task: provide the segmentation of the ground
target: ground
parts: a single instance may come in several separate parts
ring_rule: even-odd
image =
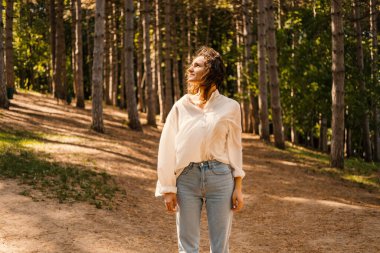
[[[39,252],[76,252],[80,253],[121,252],[151,253],[156,252],[176,252],[175,216],[166,213],[162,199],[154,197],[156,178],[155,168],[159,138],[162,125],[155,128],[144,125],[144,133],[132,132],[126,125],[127,113],[110,107],[104,108],[106,134],[97,134],[89,128],[91,120],[90,104],[86,104],[86,110],[77,109],[73,106],[59,104],[54,100],[43,95],[19,93],[12,101],[12,108],[8,111],[0,111],[0,127],[43,133],[43,145],[32,146],[36,152],[47,152],[58,162],[83,166],[99,171],[105,171],[115,177],[118,185],[127,193],[118,198],[113,210],[99,209],[86,202],[62,203],[34,192],[34,197],[19,195],[26,186],[13,179],[0,179],[0,252],[24,253]],[[380,196],[378,190],[370,190],[349,182],[310,170],[310,164],[296,159],[288,153],[278,150],[249,134],[243,134],[244,169],[247,173],[244,182],[245,207],[241,212],[235,213],[230,243],[231,253],[255,252],[259,253],[290,252],[358,252],[373,253],[380,252]],[[203,211],[200,252],[208,252],[207,222]]]

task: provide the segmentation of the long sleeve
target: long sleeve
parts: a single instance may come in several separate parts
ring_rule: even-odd
[[[233,170],[233,177],[244,177],[245,173],[242,168],[242,144],[241,135],[242,131],[241,124],[241,116],[240,105],[236,102],[234,102],[234,108],[233,113],[228,125],[227,146],[228,159]]]
[[[168,115],[161,134],[159,146],[158,155],[157,170],[158,178],[155,195],[157,196],[161,196],[165,193],[171,192],[175,193],[177,192],[175,171],[176,167],[176,161],[175,138],[178,131],[178,108],[174,105]]]

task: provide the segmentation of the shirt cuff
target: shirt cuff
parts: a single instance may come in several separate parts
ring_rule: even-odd
[[[166,193],[177,193],[177,187],[175,186],[163,186],[159,185],[159,184],[158,182],[156,189],[155,196],[158,197],[159,197],[165,194]]]
[[[236,177],[241,177],[243,179],[245,176],[245,172],[242,170],[233,170],[233,176]]]

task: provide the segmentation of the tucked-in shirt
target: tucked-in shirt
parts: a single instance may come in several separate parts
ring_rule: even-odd
[[[238,102],[219,93],[219,91],[215,90],[206,104],[203,109],[196,105],[199,100],[199,94],[192,95],[187,94],[180,98],[173,106],[168,115],[162,131],[159,145],[157,166],[158,178],[155,195],[159,196],[169,192],[177,193],[176,181],[177,177],[181,174],[182,170],[192,162],[200,162],[214,159],[230,165],[234,177],[244,177],[245,174],[242,168],[241,113],[240,106]]]

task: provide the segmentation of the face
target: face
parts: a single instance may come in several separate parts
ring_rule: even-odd
[[[190,66],[187,71],[187,81],[190,83],[200,83],[202,80],[202,78],[206,72],[206,68],[205,66],[206,60],[203,56],[199,56],[195,58]]]

